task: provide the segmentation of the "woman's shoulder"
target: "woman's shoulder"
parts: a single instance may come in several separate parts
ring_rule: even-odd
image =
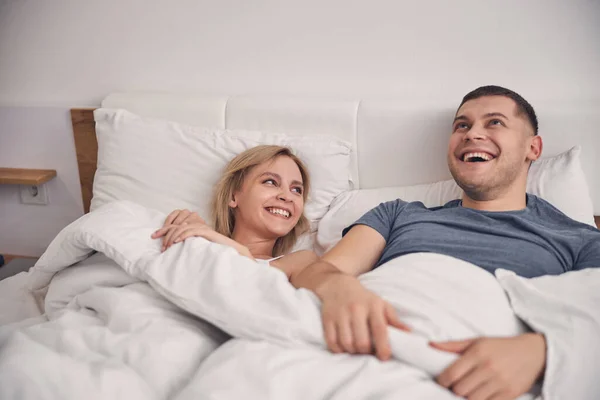
[[[270,262],[270,265],[279,269],[283,271],[289,278],[292,274],[296,274],[309,265],[317,261],[319,258],[315,252],[310,250],[300,250],[286,255],[274,261]]]
[[[312,262],[317,261],[319,257],[317,255],[314,251],[310,250],[300,250],[285,255],[280,258],[279,259],[279,260],[284,261],[289,261],[306,260]]]

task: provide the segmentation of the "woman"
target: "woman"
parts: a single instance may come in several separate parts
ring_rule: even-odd
[[[318,258],[314,253],[306,250],[287,254],[293,247],[298,237],[309,229],[309,222],[303,213],[309,190],[310,180],[306,167],[287,147],[263,145],[248,150],[238,155],[228,164],[222,177],[216,187],[212,203],[212,216],[215,223],[214,229],[207,225],[199,215],[188,210],[176,210],[169,214],[162,228],[153,233],[152,238],[163,238],[163,251],[175,244],[193,236],[202,237],[213,242],[231,246],[241,254],[259,262],[267,263],[285,272],[289,279]]]

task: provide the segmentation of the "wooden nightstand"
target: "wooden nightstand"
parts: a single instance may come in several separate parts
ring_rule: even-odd
[[[44,205],[48,204],[48,197],[47,188],[45,184],[52,179],[57,176],[56,170],[46,169],[34,169],[12,168],[0,168],[0,184],[15,185],[19,185],[21,203],[26,204],[31,204]]]

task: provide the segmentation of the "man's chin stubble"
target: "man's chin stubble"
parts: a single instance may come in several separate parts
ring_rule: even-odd
[[[458,185],[470,199],[477,201],[487,201],[495,199],[496,195],[499,190],[491,185],[483,183],[468,183],[455,177],[455,181]]]

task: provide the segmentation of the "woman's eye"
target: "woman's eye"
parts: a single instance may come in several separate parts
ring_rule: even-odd
[[[292,191],[298,193],[298,194],[302,194],[303,191],[302,188],[298,187],[294,187],[296,188],[292,188]]]
[[[276,185],[276,181],[273,179],[265,179],[267,180],[263,181],[263,184],[273,185],[274,186]]]

